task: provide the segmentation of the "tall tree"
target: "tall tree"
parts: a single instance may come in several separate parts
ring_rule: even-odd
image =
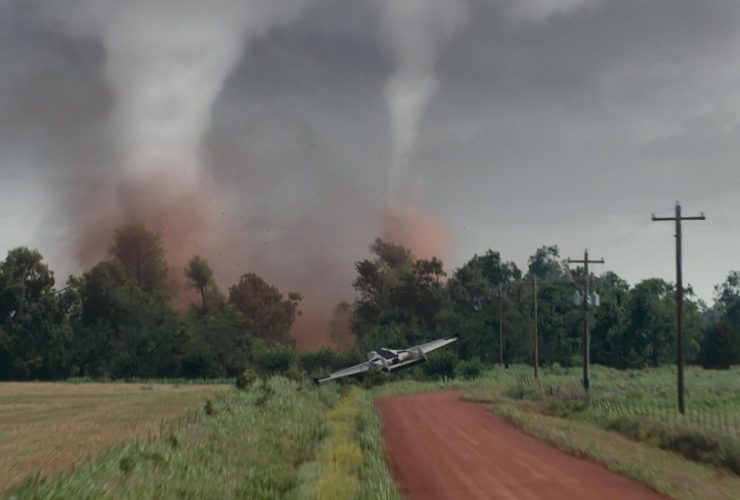
[[[75,338],[76,364],[82,374],[90,376],[129,377],[153,377],[170,376],[176,373],[186,339],[184,329],[176,311],[157,293],[152,293],[142,288],[134,277],[130,276],[122,263],[116,259],[99,263],[83,276],[80,289],[82,308],[79,331]]]
[[[370,247],[372,257],[356,263],[357,276],[353,284],[358,295],[354,303],[352,326],[360,348],[374,348],[380,345],[412,345],[433,336],[439,330],[441,314],[447,301],[444,279],[446,275],[442,262],[435,258],[416,260],[408,249],[378,238]]]
[[[542,280],[550,278],[558,278],[563,277],[565,273],[565,269],[560,260],[560,253],[557,245],[544,246],[536,250],[535,254],[531,256],[528,261],[528,270],[531,275],[536,275],[538,279]]]
[[[229,291],[229,303],[234,305],[238,310],[254,322],[257,335],[266,340],[288,344],[292,344],[296,341],[290,336],[290,330],[295,319],[300,312],[298,306],[303,297],[298,293],[290,291],[285,299],[279,289],[265,281],[255,273],[247,273],[242,276],[237,284],[232,286]]]
[[[701,359],[702,364],[707,367],[726,369],[735,364],[740,364],[740,271],[731,271],[723,283],[715,287],[715,305],[706,315],[706,335],[702,346]]]
[[[201,313],[204,314],[208,311],[207,297],[215,291],[215,284],[212,270],[209,266],[207,260],[201,257],[196,255],[189,262],[185,270],[185,274],[189,282],[190,286],[198,291],[201,297]]]
[[[515,357],[514,352],[519,350],[513,331],[520,328],[521,317],[514,301],[514,294],[515,283],[521,279],[521,272],[514,263],[503,261],[499,253],[489,249],[483,256],[475,255],[466,263],[456,270],[447,284],[447,288],[452,304],[452,320],[461,335],[458,350],[463,357],[477,356],[482,359],[492,361],[499,358],[499,312],[504,311],[504,358],[509,362]],[[505,304],[498,304],[501,299]]]
[[[43,261],[43,258],[39,252],[25,247],[19,247],[9,251],[5,260],[0,266],[0,282],[3,288],[0,298],[0,320],[6,321],[21,313],[26,304],[39,300],[44,295],[50,292],[55,283],[54,274]]]
[[[4,262],[0,263],[0,344],[0,358],[5,358],[7,364],[0,371],[0,376],[7,378],[50,378],[64,375],[64,359],[66,343],[71,334],[67,315],[68,299],[67,294],[58,294],[53,288],[55,282],[53,273],[44,262],[40,252],[23,247],[10,250]]]
[[[629,284],[614,272],[608,271],[597,280],[592,281],[595,290],[600,296],[600,306],[595,308],[594,313],[595,320],[591,331],[592,341],[592,353],[591,358],[593,363],[613,366],[618,363],[618,358],[620,350],[621,330],[626,321],[627,309],[627,302],[630,291]]]
[[[115,230],[114,241],[109,253],[120,261],[129,276],[133,278],[145,292],[167,294],[169,289],[168,282],[168,270],[165,253],[160,233],[149,229],[142,223],[132,223]]]

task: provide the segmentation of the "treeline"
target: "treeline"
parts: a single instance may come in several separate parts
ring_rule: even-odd
[[[181,273],[186,285],[198,298],[185,312],[176,306],[177,285],[168,267],[160,235],[141,224],[131,224],[116,231],[108,259],[100,262],[82,276],[69,278],[63,288],[57,288],[54,274],[37,251],[22,247],[11,250],[0,264],[0,379],[58,379],[70,377],[113,378],[200,377],[235,376],[241,374],[257,352],[271,352],[271,345],[285,345],[291,350],[294,343],[290,331],[302,297],[292,292],[285,295],[254,273],[246,273],[224,294],[217,287],[210,267],[205,259],[195,255]]]
[[[431,338],[457,333],[461,338],[455,345],[460,359],[479,359],[485,363],[532,363],[534,331],[534,278],[537,277],[539,364],[580,365],[584,310],[574,304],[574,294],[584,286],[584,268],[569,269],[556,246],[541,247],[529,258],[526,272],[491,250],[475,256],[448,276],[439,260],[415,259],[407,249],[379,239],[371,246],[372,258],[356,263],[357,277],[354,283],[358,296],[354,304],[352,322],[358,345],[364,349],[380,345],[413,345]],[[612,271],[599,276],[591,276],[592,287],[600,295],[600,305],[589,309],[589,322],[592,339],[591,362],[619,368],[638,368],[676,362],[676,310],[674,285],[661,279],[646,279],[632,286]],[[686,356],[688,362],[722,369],[740,363],[740,273],[732,272],[724,283],[716,287],[716,304],[710,309],[689,290],[685,290],[684,321]],[[498,338],[502,326],[503,338]]]
[[[461,340],[439,354],[426,370],[433,376],[477,372],[483,364],[533,363],[534,276],[538,281],[539,364],[580,365],[584,310],[572,303],[585,278],[583,268],[568,269],[555,245],[540,248],[529,258],[526,272],[489,249],[448,274],[440,260],[416,259],[408,249],[378,238],[370,248],[372,257],[356,262],[355,302],[339,304],[327,329],[341,355],[325,349],[312,353],[296,353],[290,331],[303,298],[296,292],[283,293],[254,273],[245,273],[225,293],[219,289],[206,259],[195,255],[183,270],[169,270],[160,234],[136,223],[116,230],[108,257],[80,276],[71,276],[61,288],[39,252],[22,247],[11,250],[0,264],[0,379],[127,378],[185,377],[190,378],[231,377],[279,372],[293,377],[311,376],[363,360],[365,351],[383,346],[404,347],[456,333]],[[592,362],[620,368],[656,366],[676,360],[674,284],[651,278],[631,286],[612,271],[590,279],[602,302],[591,310]],[[740,363],[740,273],[734,271],[716,290],[715,304],[710,309],[687,289],[685,307],[686,360],[719,369]],[[348,339],[345,329],[349,323],[352,333]],[[189,306],[181,306],[184,295]]]

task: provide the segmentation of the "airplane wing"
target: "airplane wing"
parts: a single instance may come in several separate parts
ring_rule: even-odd
[[[315,379],[314,380],[316,384],[321,384],[328,381],[344,377],[355,375],[369,371],[371,368],[370,363],[365,362],[360,364],[334,372],[324,377]]]
[[[404,369],[409,368],[418,364],[426,362],[425,356],[420,358],[414,359],[393,365],[389,366],[390,371],[396,371]]]
[[[458,335],[453,335],[442,339],[435,340],[424,344],[422,344],[414,347],[408,350],[421,350],[421,352],[425,354],[432,351],[449,344],[458,340]]]

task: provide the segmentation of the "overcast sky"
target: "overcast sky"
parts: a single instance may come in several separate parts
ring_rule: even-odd
[[[221,235],[210,251],[229,252],[245,271],[254,268],[290,287],[306,279],[327,280],[327,265],[344,285],[331,288],[332,299],[349,290],[353,262],[366,256],[368,243],[383,231],[380,214],[387,203],[412,205],[437,220],[450,241],[445,259],[448,269],[491,247],[522,266],[538,246],[557,243],[563,256],[581,257],[585,247],[605,264],[632,283],[651,276],[675,280],[673,226],[649,221],[652,212],[668,217],[678,199],[689,216],[705,211],[708,221],[685,223],[684,276],[704,300],[711,300],[714,286],[740,265],[740,2],[729,0],[417,0],[331,0],[258,0],[239,2],[162,2],[98,2],[101,11],[90,13],[89,0],[0,0],[0,254],[17,245],[36,246],[61,274],[83,270],[76,245],[77,225],[98,208],[83,204],[93,186],[127,169],[173,179],[192,162],[229,202],[218,210],[244,220],[244,238]],[[151,160],[151,148],[162,144],[171,150]],[[304,276],[294,282],[281,269]]]

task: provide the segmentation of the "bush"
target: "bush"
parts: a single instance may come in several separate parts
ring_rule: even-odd
[[[301,368],[313,378],[326,372],[332,371],[335,363],[336,356],[335,352],[325,347],[317,351],[300,353],[298,359]]]
[[[258,379],[258,373],[251,367],[244,370],[241,375],[237,378],[236,383],[236,387],[241,390],[245,390],[252,386],[254,382]]]
[[[434,379],[439,379],[446,380],[453,379],[455,375],[455,370],[457,362],[457,357],[452,353],[448,351],[442,351],[430,356],[424,367],[424,371],[427,376]]]
[[[278,375],[287,374],[296,363],[297,357],[296,351],[292,347],[280,344],[276,344],[271,346],[261,348],[254,353],[253,361],[258,373],[263,376]]]
[[[457,367],[459,375],[463,378],[469,380],[475,379],[479,377],[483,371],[485,367],[478,357],[474,357],[474,358],[460,362]]]

